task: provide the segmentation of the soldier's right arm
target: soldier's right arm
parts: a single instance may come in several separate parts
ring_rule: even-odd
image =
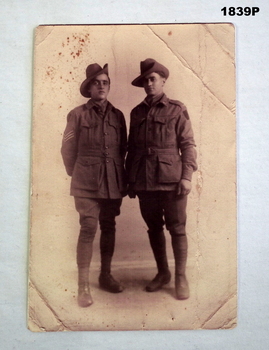
[[[78,137],[79,133],[78,132],[79,130],[78,119],[74,111],[72,111],[68,114],[67,119],[67,124],[64,133],[62,143],[61,152],[66,171],[69,176],[73,176],[72,175],[77,157],[78,149]]]

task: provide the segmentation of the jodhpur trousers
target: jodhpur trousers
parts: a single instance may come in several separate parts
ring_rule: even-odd
[[[137,193],[139,200],[140,208],[142,216],[146,223],[148,227],[148,233],[157,233],[162,231],[165,224],[168,231],[170,232],[171,236],[186,235],[186,228],[185,230],[186,223],[186,216],[187,196],[176,196],[176,191],[142,191]]]
[[[176,196],[176,191],[144,191],[138,193],[140,208],[142,216],[148,227],[148,234],[151,247],[157,264],[158,272],[162,273],[166,273],[168,269],[168,264],[166,252],[166,241],[163,229],[164,225],[165,224],[170,233],[177,271],[184,271],[186,263],[187,253],[186,221],[186,214],[187,196]]]
[[[111,259],[114,253],[116,224],[115,219],[120,213],[120,207],[123,199],[97,199],[81,197],[74,197],[76,210],[78,211],[80,219],[79,220],[81,226],[77,246],[77,264],[79,268],[89,267],[92,256],[92,248],[93,242],[97,229],[99,220],[101,232],[100,245],[102,268],[106,271],[110,269]]]

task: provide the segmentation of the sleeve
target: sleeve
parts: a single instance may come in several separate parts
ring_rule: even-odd
[[[190,119],[186,107],[182,105],[178,126],[178,142],[179,148],[181,152],[182,166],[182,179],[185,179],[191,181],[193,172],[197,170],[197,162],[196,164],[197,153],[195,148],[195,144],[193,132]]]
[[[75,114],[73,110],[68,114],[67,119],[67,124],[63,135],[61,151],[62,156],[66,171],[69,176],[73,176],[72,175],[77,157],[78,149],[78,137],[79,132],[78,119]]]
[[[123,114],[121,111],[121,141],[120,150],[122,158],[125,159],[126,154],[127,150],[127,131],[126,122]]]

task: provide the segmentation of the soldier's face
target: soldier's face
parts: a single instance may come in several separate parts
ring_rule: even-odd
[[[89,91],[91,95],[91,98],[96,101],[102,101],[106,100],[108,93],[109,93],[110,85],[108,77],[106,74],[100,74],[93,80],[89,87]]]
[[[144,79],[144,84],[143,84],[145,91],[148,96],[156,96],[162,93],[163,91],[163,87],[165,83],[165,78],[161,77],[159,74],[154,72],[147,75]]]

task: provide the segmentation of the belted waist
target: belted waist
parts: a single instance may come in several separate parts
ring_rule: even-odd
[[[106,149],[92,149],[83,151],[78,153],[78,157],[90,156],[97,157],[105,157],[119,158],[121,157],[119,148],[108,148]]]
[[[177,155],[179,154],[179,150],[176,148],[161,148],[147,147],[149,148],[137,149],[136,148],[135,154],[138,155],[144,156],[145,155],[164,154],[171,155]]]

